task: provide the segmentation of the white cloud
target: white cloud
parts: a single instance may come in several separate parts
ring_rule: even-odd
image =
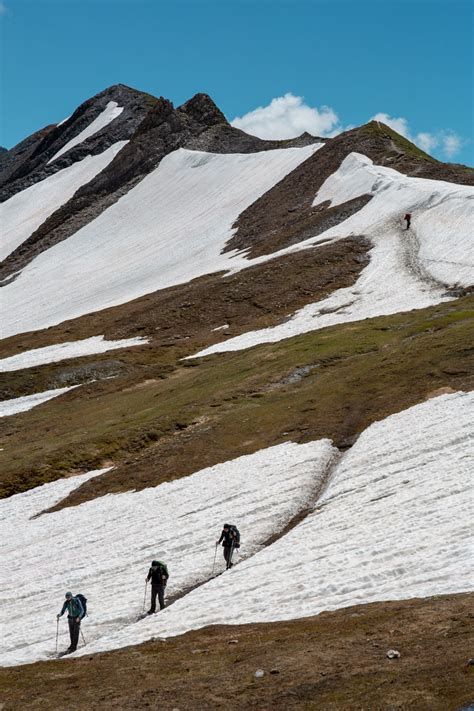
[[[416,137],[416,142],[423,151],[429,152],[435,149],[439,144],[439,139],[431,133],[423,132],[419,132]]]
[[[443,136],[442,139],[443,148],[444,152],[448,158],[451,158],[458,153],[461,147],[461,139],[457,135],[453,133],[448,134]]]
[[[403,117],[394,118],[385,113],[381,112],[373,116],[371,120],[376,120],[384,123],[417,145],[423,150],[429,153],[439,147],[445,157],[451,158],[459,152],[462,144],[461,138],[451,131],[445,131],[441,130],[434,133],[430,132],[420,132],[414,135],[410,132],[407,119]]]
[[[343,126],[338,114],[330,107],[324,105],[319,108],[309,106],[302,97],[289,92],[282,96],[274,98],[268,105],[259,107],[240,117],[236,117],[230,122],[233,126],[264,139],[283,139],[296,137],[306,132],[316,136],[332,137],[344,130],[349,130],[353,125]],[[379,112],[369,119],[383,122],[430,154],[436,150],[449,160],[458,153],[462,146],[463,140],[451,130],[438,130],[434,132],[423,131],[413,134],[406,117],[393,117],[384,112]]]
[[[267,106],[261,107],[249,112],[243,116],[234,118],[232,125],[246,132],[264,139],[282,139],[296,137],[305,132],[318,136],[330,136],[334,135],[342,130],[337,114],[329,106],[311,107],[305,103],[304,98],[300,96],[296,96],[291,93],[287,93],[283,96],[275,98]]]
[[[408,138],[409,136],[407,119],[400,117],[399,118],[391,117],[386,113],[380,112],[373,116],[370,120],[380,121],[399,133],[404,136]]]
[[[4,3],[0,1],[0,15],[3,15],[7,13],[8,12],[8,8],[7,7]]]

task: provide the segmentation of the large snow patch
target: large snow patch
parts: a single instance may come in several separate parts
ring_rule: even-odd
[[[55,398],[79,386],[77,385],[76,385],[53,389],[47,391],[36,393],[29,395],[2,401],[0,401],[0,417],[4,417],[13,415],[30,410],[35,407],[44,403],[51,399]]]
[[[250,262],[232,252],[220,253],[233,233],[232,226],[241,212],[306,159],[323,144],[317,144],[302,148],[282,149],[252,154],[219,155],[180,149],[165,157],[159,166],[117,202],[72,236],[42,253],[25,268],[13,282],[3,287],[2,294],[5,316],[2,326],[2,338],[21,332],[41,329],[81,315],[125,302],[162,288],[185,282],[202,275],[239,266],[248,266]]]
[[[94,156],[90,155],[68,167],[23,190],[10,198],[0,205],[1,238],[0,243],[0,260],[4,259],[10,254],[39,228],[41,224],[72,197],[79,187],[89,182],[111,162],[122,148],[126,145],[127,141],[121,141],[112,145],[104,152]]]
[[[119,107],[117,103],[113,101],[111,101],[96,119],[95,119],[82,131],[62,147],[48,162],[48,164],[55,160],[75,146],[78,145],[104,128],[122,113],[124,107]],[[63,120],[58,126],[65,122]]]
[[[145,337],[139,337],[115,340],[105,340],[103,335],[75,341],[66,342],[43,347],[22,352],[12,356],[0,359],[0,372],[9,372],[56,362],[68,359],[103,353],[112,350],[129,348],[135,346],[147,344],[149,339]]]
[[[30,519],[56,500],[56,488],[65,495],[63,481],[0,501],[0,538],[2,542],[2,578],[0,588],[0,663],[8,665],[38,660],[55,649],[56,618],[66,591],[81,592],[88,598],[89,616],[84,623],[84,633],[89,643],[106,635],[105,647],[120,646],[120,628],[130,627],[133,639],[133,629],[153,630],[157,624],[153,619],[132,625],[142,607],[145,577],[152,558],[167,560],[170,572],[169,594],[175,594],[209,578],[212,572],[216,540],[225,521],[238,523],[242,536],[242,556],[248,556],[256,552],[271,535],[282,530],[292,517],[313,500],[335,452],[328,439],[302,445],[286,443],[203,470],[185,478],[141,491],[110,495],[73,507]],[[62,619],[60,645],[64,650],[67,640],[67,623]],[[215,570],[223,571],[224,563],[220,547]]]
[[[282,538],[222,576],[193,591],[148,623],[124,629],[120,635],[104,638],[90,647],[91,651],[140,642],[152,635],[170,636],[212,624],[241,624],[298,618],[333,609],[376,601],[403,599],[472,590],[474,586],[472,571],[472,537],[473,503],[471,478],[473,469],[474,393],[457,393],[430,400],[370,426],[335,468],[330,484],[314,512]]]
[[[314,205],[329,201],[334,206],[366,194],[373,196],[366,206],[342,223],[294,247],[300,249],[319,242],[363,235],[371,240],[370,263],[361,273],[354,286],[337,290],[326,299],[307,305],[280,325],[246,333],[210,347],[195,355],[202,356],[217,352],[238,350],[268,342],[274,342],[303,333],[346,322],[428,307],[449,299],[446,287],[468,286],[474,283],[474,188],[441,181],[408,177],[392,169],[376,165],[364,155],[352,153],[343,162],[338,170],[325,181],[315,198]],[[411,230],[404,230],[403,215],[408,212],[412,214]]]

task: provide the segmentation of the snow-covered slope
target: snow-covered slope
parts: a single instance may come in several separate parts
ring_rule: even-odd
[[[26,351],[0,360],[0,372],[9,372],[34,367],[67,359],[102,353],[112,350],[127,348],[146,344],[148,339],[143,337],[115,340],[105,340],[103,335],[72,342],[66,342]]]
[[[370,261],[353,287],[338,290],[326,299],[306,306],[281,325],[247,333],[217,344],[196,354],[202,356],[216,352],[238,350],[266,342],[272,342],[335,324],[431,306],[449,298],[445,287],[468,286],[474,283],[474,188],[441,181],[408,177],[392,169],[374,165],[370,159],[358,153],[352,153],[343,162],[338,171],[327,179],[316,196],[314,206],[329,200],[333,207],[365,194],[374,195],[367,205],[342,223],[295,247],[299,249],[319,242],[361,235],[369,238],[374,246],[370,253]],[[403,215],[408,212],[412,213],[412,226],[408,232],[404,228]]]
[[[472,227],[474,223],[474,188],[447,182],[408,177],[395,170],[377,165],[364,155],[352,153],[343,162],[337,172],[328,178],[319,191],[313,204],[318,205],[327,200],[334,206],[369,193],[375,197],[358,216],[358,224],[365,225],[366,232],[372,223],[374,233],[390,220],[400,220],[406,212],[412,213],[412,224],[409,232],[414,232],[418,241],[419,252],[417,256],[426,272],[438,281],[448,285],[468,286],[474,284],[474,240]]]
[[[111,101],[97,118],[93,121],[82,131],[61,148],[48,162],[49,164],[60,156],[68,151],[75,146],[78,145],[104,128],[122,113],[123,107],[118,106],[117,102]]]
[[[307,158],[323,144],[314,144],[303,148],[282,149],[250,154],[214,154],[180,149],[165,157],[158,167],[110,208],[71,237],[36,257],[2,293],[5,315],[2,330],[3,337],[26,331],[44,328],[71,318],[124,302],[165,287],[185,282],[204,274],[248,264],[244,257],[221,252],[232,233],[232,225],[242,211]]]
[[[30,236],[51,214],[68,201],[79,188],[90,181],[111,162],[127,141],[120,141],[98,155],[90,155],[68,167],[61,170],[15,195],[0,205],[1,238],[0,243],[0,260],[4,259],[10,254]]]
[[[404,599],[473,589],[472,558],[474,552],[469,545],[474,508],[472,487],[474,424],[474,393],[457,393],[433,399],[376,423],[368,428],[336,467],[329,486],[314,512],[286,535],[224,575],[193,591],[157,616],[98,640],[81,653],[138,643],[153,636],[169,636],[213,624],[237,624],[298,618],[337,608],[380,600]]]
[[[2,401],[0,401],[0,417],[4,417],[27,411],[49,400],[57,397],[79,386],[77,385],[54,389],[29,395]]]
[[[29,519],[40,512],[57,504],[74,490],[90,479],[110,471],[109,467],[66,478],[34,488],[22,494],[5,499],[1,501],[0,529],[4,536],[7,526],[11,526],[9,538],[17,527],[20,528],[28,524]],[[6,583],[6,571],[3,571],[1,580]]]
[[[55,618],[68,589],[85,594],[88,599],[89,616],[83,627],[89,641],[116,634],[123,626],[130,626],[142,608],[145,576],[151,560],[156,557],[166,559],[170,570],[169,594],[174,594],[209,578],[212,573],[216,541],[225,520],[237,521],[243,538],[241,552],[244,557],[254,554],[272,534],[282,530],[291,518],[312,501],[335,452],[328,439],[302,445],[287,443],[200,471],[188,477],[135,493],[111,495],[36,518],[30,518],[58,500],[57,492],[65,496],[73,479],[58,482],[0,501],[0,537],[2,541],[2,579],[0,587],[0,625],[2,632],[0,664],[17,664],[42,658],[54,650],[56,625]],[[218,549],[216,570],[223,571],[222,549]],[[61,626],[61,647],[67,637],[64,619]]]

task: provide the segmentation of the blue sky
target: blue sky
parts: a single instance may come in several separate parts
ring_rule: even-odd
[[[2,95],[0,144],[10,147],[43,125],[63,120],[83,101],[111,84],[122,83],[171,99],[177,106],[199,91],[209,93],[230,120],[241,116],[240,125],[248,130],[278,136],[304,128],[327,135],[347,127],[362,124],[379,113],[439,158],[472,164],[474,160],[472,133],[472,0],[3,0],[0,4],[2,43]]]

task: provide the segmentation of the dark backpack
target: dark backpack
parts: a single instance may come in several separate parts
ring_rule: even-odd
[[[79,599],[82,605],[84,612],[83,616],[84,618],[87,614],[87,599],[84,595],[80,594],[78,594],[74,597],[78,599]]]
[[[232,525],[231,525],[229,529],[230,531],[233,535],[233,544],[235,548],[239,548],[240,546],[240,533],[236,526]]]

